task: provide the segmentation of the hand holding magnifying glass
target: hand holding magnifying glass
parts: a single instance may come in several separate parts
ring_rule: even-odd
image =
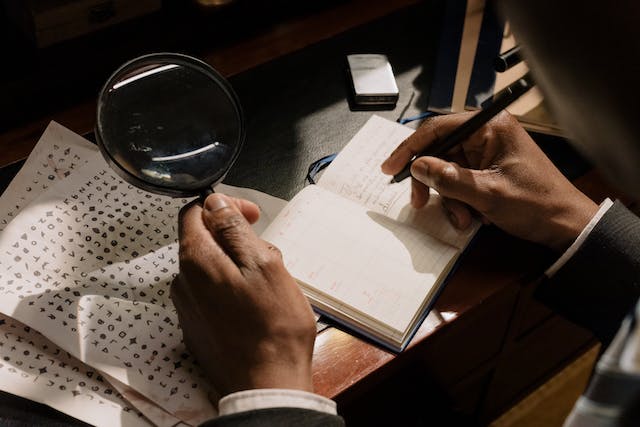
[[[136,59],[124,65],[113,74],[99,96],[96,133],[99,147],[107,161],[121,177],[131,184],[151,192],[180,197],[201,196],[202,203],[188,206],[182,211],[180,229],[180,274],[172,286],[172,296],[189,349],[201,363],[218,392],[223,393],[249,388],[294,388],[311,391],[311,357],[315,335],[315,324],[310,305],[285,267],[277,249],[254,234],[248,223],[258,215],[256,206],[218,194],[203,200],[224,177],[237,158],[245,137],[245,125],[238,98],[224,78],[206,64],[193,58],[174,54],[153,54]],[[264,351],[276,347],[278,352]]]

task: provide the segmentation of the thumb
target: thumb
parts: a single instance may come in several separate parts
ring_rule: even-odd
[[[242,266],[252,265],[260,241],[254,232],[249,223],[236,204],[229,198],[221,194],[215,193],[205,199],[202,211],[202,218],[204,223],[216,242],[235,263]]]
[[[477,170],[464,168],[453,162],[449,162],[439,158],[426,156],[418,158],[414,161],[411,167],[411,174],[417,180],[437,191],[441,196],[461,201],[471,206],[477,210],[482,212],[490,194],[488,184],[489,177],[485,170]]]

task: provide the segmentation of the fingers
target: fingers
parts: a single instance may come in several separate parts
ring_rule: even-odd
[[[214,264],[215,268],[207,269],[207,272],[215,282],[227,277],[233,277],[237,272],[237,268],[231,259],[219,245],[215,241],[212,234],[203,221],[203,209],[199,204],[194,202],[186,206],[180,211],[179,222],[179,253],[181,268],[181,272],[184,270],[188,271],[192,265],[201,266],[210,266]]]
[[[426,205],[429,199],[429,188],[419,181],[412,177],[411,182],[411,204],[415,209],[419,209]]]
[[[197,317],[198,319],[197,305],[195,306],[191,303],[192,299],[192,294],[188,285],[182,281],[181,276],[177,276],[173,281],[170,288],[171,296],[172,301],[176,309],[178,315],[179,323],[182,327],[183,331],[183,340],[186,347],[193,350],[192,330],[189,326],[198,324]]]
[[[473,218],[473,214],[468,205],[458,200],[445,197],[441,197],[443,207],[447,213],[448,218],[454,227],[461,230],[468,228],[472,224]],[[412,177],[411,204],[415,209],[419,209],[425,206],[429,200],[429,187],[418,180]]]
[[[248,200],[234,197],[227,196],[227,198],[233,202],[243,215],[250,224],[254,224],[258,220],[260,216],[260,208],[254,203]],[[191,202],[183,207],[180,212],[180,225],[182,222],[182,216],[195,205],[199,207],[202,201],[198,199]]]
[[[238,199],[218,194],[213,194],[207,198],[202,207],[197,201],[186,206],[181,210],[179,224],[181,268],[187,263],[196,265],[206,269],[207,274],[216,282],[236,277],[242,272],[237,267],[253,265],[264,243],[258,239],[248,223],[257,220],[259,216],[259,208],[253,203],[242,199]]]
[[[455,199],[445,197],[441,197],[443,207],[447,213],[449,219],[453,226],[458,229],[463,230],[471,225],[473,218],[472,212],[466,204]],[[419,209],[425,206],[429,200],[429,187],[427,186],[417,179],[412,178],[411,201],[412,206],[416,209]]]
[[[260,214],[260,210],[258,206],[254,203],[245,199],[229,197],[238,208],[241,213],[250,224],[254,224],[259,218]]]
[[[463,168],[454,163],[433,157],[422,157],[414,161],[411,170],[412,176],[421,183],[438,191],[441,196],[458,200],[467,204],[480,212],[484,211],[490,198],[495,197],[496,188],[493,175],[491,170],[476,170]],[[459,208],[453,207],[456,220],[463,221],[459,225],[466,222],[466,215]]]
[[[471,211],[467,205],[455,199],[443,197],[442,200],[442,204],[447,213],[449,220],[454,227],[460,230],[464,230],[470,226],[472,222],[473,216]]]
[[[228,197],[221,194],[212,194],[205,200],[202,212],[202,219],[206,228],[215,241],[230,259],[239,267],[252,267],[259,256],[264,244],[256,235],[245,217],[237,205]]]
[[[383,163],[381,167],[383,173],[391,175],[400,172],[412,157],[420,153],[436,141],[443,138],[451,132],[470,117],[470,113],[447,115],[433,117],[425,120],[424,124],[399,145]]]

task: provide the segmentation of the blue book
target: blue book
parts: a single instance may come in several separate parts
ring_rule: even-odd
[[[442,12],[441,27],[431,87],[429,94],[429,110],[449,110],[451,108],[459,57],[466,12],[467,0],[450,0],[443,2],[444,9]]]
[[[455,90],[466,91],[465,103],[464,107],[479,108],[483,102],[493,94],[495,81],[494,59],[499,55],[504,29],[504,24],[498,17],[492,2],[487,2],[482,9],[481,25],[479,31],[468,31],[463,42],[463,34],[466,26],[477,25],[471,21],[478,18],[474,14],[482,5],[482,1],[476,0],[470,9],[468,0],[450,0],[445,2],[443,11],[440,36],[429,98],[429,109],[437,111],[452,111]],[[466,62],[472,64],[472,69],[463,71],[470,72],[470,76],[459,73],[459,64]],[[462,57],[465,55],[472,55],[473,59]],[[461,49],[464,41],[467,48]],[[469,84],[464,84],[467,79]]]

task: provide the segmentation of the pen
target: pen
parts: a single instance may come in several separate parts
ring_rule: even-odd
[[[494,69],[498,72],[503,72],[516,65],[522,61],[520,54],[520,46],[516,46],[501,54],[494,60]]]
[[[437,141],[424,151],[414,156],[401,172],[397,174],[392,178],[391,183],[398,183],[411,176],[410,169],[412,164],[418,157],[427,156],[441,156],[451,149],[465,140],[505,108],[534,86],[534,84],[529,73],[528,73],[498,93],[491,104],[477,113],[457,128],[450,134],[441,140]]]

